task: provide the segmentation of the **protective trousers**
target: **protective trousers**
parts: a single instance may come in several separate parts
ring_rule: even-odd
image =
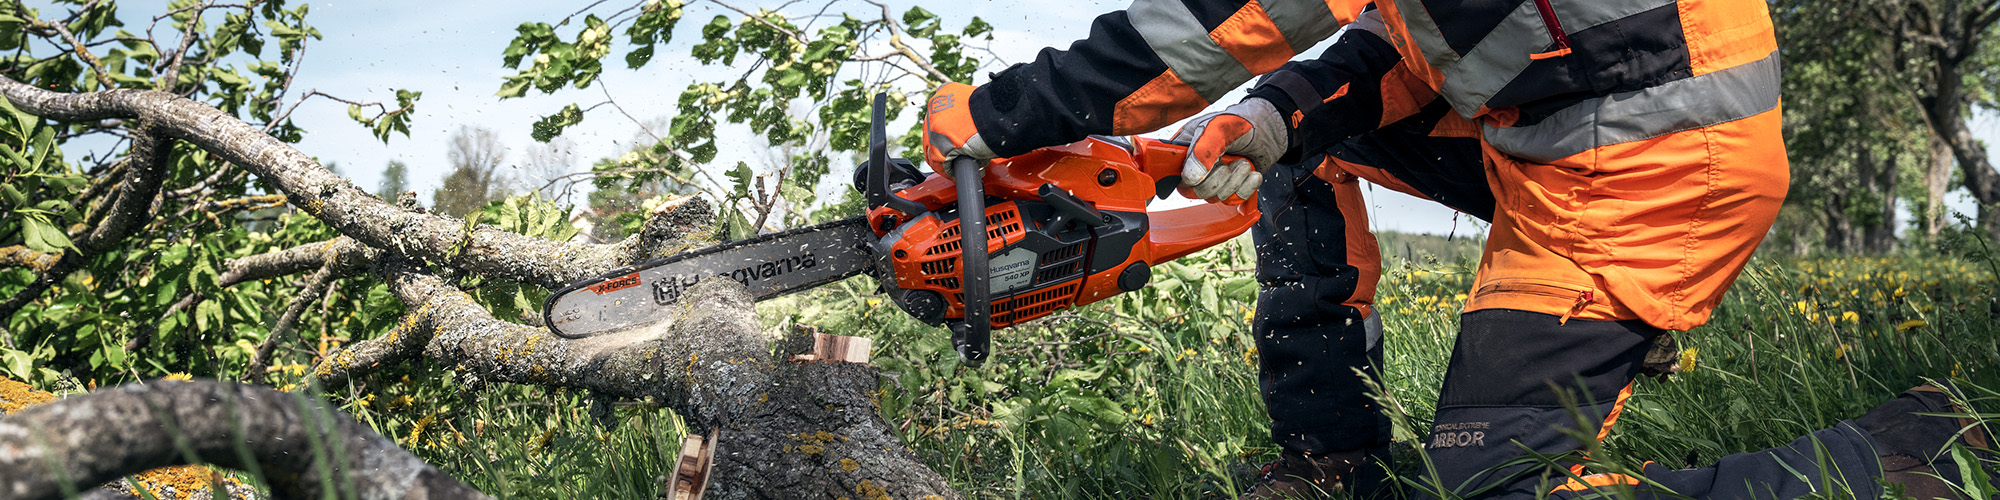
[[[1326,155],[1293,167],[1271,169],[1259,196],[1265,219],[1252,230],[1259,253],[1260,297],[1254,325],[1260,356],[1260,386],[1273,422],[1272,439],[1289,451],[1320,454],[1374,447],[1388,442],[1387,422],[1355,373],[1379,374],[1382,337],[1371,330],[1375,284],[1380,272],[1379,255],[1367,221],[1357,178],[1444,204],[1489,221],[1495,213],[1494,191],[1508,188],[1490,183],[1477,141],[1434,105],[1400,123],[1344,142]],[[1540,312],[1485,307],[1463,315],[1430,436],[1423,446],[1435,475],[1420,478],[1419,497],[1515,498],[1590,495],[1612,485],[1634,485],[1633,478],[1591,473],[1558,456],[1582,450],[1585,439],[1603,440],[1622,409],[1645,354],[1662,330],[1643,321],[1564,318],[1560,307]],[[1652,483],[1634,487],[1641,498],[1781,499],[1797,497],[1838,483],[1858,495],[1877,496],[1879,471],[1872,440],[1849,421],[1780,447],[1725,457],[1709,468],[1674,470],[1648,462],[1643,473]]]
[[[1662,331],[1638,320],[1616,321],[1564,320],[1557,315],[1494,308],[1465,313],[1443,384],[1430,437],[1423,447],[1438,475],[1419,479],[1424,485],[1417,497],[1536,498],[1545,493],[1562,499],[1607,494],[1615,487],[1632,487],[1636,498],[1783,499],[1844,488],[1862,499],[1881,496],[1875,478],[1881,475],[1872,439],[1851,421],[1802,437],[1786,446],[1727,456],[1708,468],[1675,470],[1647,461],[1641,474],[1655,484],[1642,484],[1627,475],[1589,474],[1569,453],[1584,448],[1584,439],[1604,440],[1621,413],[1648,349]]]
[[[1260,359],[1260,389],[1272,419],[1272,440],[1291,452],[1313,455],[1370,448],[1389,443],[1389,422],[1368,394],[1357,370],[1377,379],[1382,358],[1382,325],[1372,306],[1381,268],[1376,239],[1370,230],[1359,180],[1338,166],[1396,165],[1401,178],[1392,181],[1384,174],[1375,176],[1380,184],[1442,203],[1481,219],[1490,218],[1494,201],[1483,178],[1461,175],[1466,164],[1477,168],[1481,151],[1468,126],[1438,127],[1449,109],[1441,101],[1408,119],[1346,141],[1328,155],[1270,169],[1258,194],[1262,218],[1251,230],[1257,251],[1260,291],[1252,327]]]

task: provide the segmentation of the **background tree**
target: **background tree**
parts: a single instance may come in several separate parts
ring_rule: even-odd
[[[383,170],[376,192],[377,196],[385,200],[396,200],[400,194],[408,188],[407,177],[407,165],[399,160],[391,160]]]
[[[462,126],[451,136],[448,156],[452,169],[443,180],[441,187],[433,193],[432,209],[440,213],[462,217],[478,211],[490,202],[510,196],[512,186],[507,173],[501,170],[505,157],[505,151],[498,137],[490,130],[478,127]]]
[[[570,198],[570,185],[565,185],[561,182],[575,169],[577,154],[575,142],[563,137],[556,137],[545,143],[530,144],[526,147],[518,166],[519,178],[516,189],[521,192],[535,193],[545,199],[561,204]]]
[[[1773,6],[1785,62],[1786,128],[1794,179],[1787,205],[1793,208],[1778,225],[1779,239],[1795,242],[1794,248],[1820,247],[1835,251],[1883,252],[1894,248],[1898,212],[1909,211],[1921,236],[1933,242],[1947,223],[1946,195],[1958,186],[1968,189],[1979,205],[1980,223],[1990,235],[2000,235],[1991,205],[2000,197],[2000,182],[1980,143],[1971,137],[1968,125],[1974,105],[1991,109],[2000,58],[1991,40],[2000,36],[1993,23],[2000,18],[2000,0],[1797,1],[1783,0]]]
[[[1895,53],[1884,37],[1865,29],[1854,13],[1859,3],[1781,1],[1775,10],[1786,67],[1785,76],[1787,147],[1792,165],[1792,185],[1786,201],[1788,212],[1777,227],[1780,244],[1792,243],[1795,251],[1816,247],[1839,252],[1860,251],[1885,252],[1895,248],[1899,189],[1904,177],[1919,175],[1929,133],[1920,113],[1895,90],[1906,77],[1894,64]],[[1919,198],[1922,207],[1941,204],[1941,193],[1935,201]],[[1828,32],[1844,35],[1838,43],[1827,43]]]
[[[1925,175],[1929,191],[1936,194],[1951,176],[1945,171],[1947,157],[1956,161],[1966,187],[1978,204],[1978,221],[1991,237],[2000,238],[2000,171],[1996,171],[1982,143],[1972,136],[1969,123],[1974,105],[1992,109],[2000,102],[1993,90],[2000,85],[2000,25],[2000,0],[1894,0],[1862,3],[1850,12],[1892,50],[1890,66],[1905,77],[1898,87],[1905,98],[1914,101],[1932,135],[1932,166]]]

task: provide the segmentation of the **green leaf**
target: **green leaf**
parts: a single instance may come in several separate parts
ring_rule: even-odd
[[[1964,491],[1972,500],[1991,500],[1991,494],[1994,488],[1987,474],[1982,468],[1980,459],[1965,446],[1954,443],[1951,448],[1950,452],[1959,472],[1959,477],[1966,479]]]
[[[534,139],[539,142],[547,142],[559,135],[569,126],[579,123],[583,117],[582,109],[577,104],[570,104],[555,114],[544,117],[533,124],[531,134]]]
[[[211,325],[220,326],[224,318],[221,305],[218,301],[207,300],[201,302],[196,308],[194,316],[196,328],[200,331],[209,331]]]
[[[0,195],[4,195],[5,199],[10,206],[17,207],[29,206],[29,201],[25,195],[11,183],[7,184],[0,184]]]
[[[654,54],[654,45],[648,44],[639,47],[628,53],[625,57],[628,68],[635,69],[641,68],[651,59]]]
[[[38,164],[30,162],[17,151],[13,148],[5,144],[0,144],[0,155],[4,155],[6,160],[17,168],[25,170],[35,168]]]
[[[507,98],[522,97],[531,86],[532,82],[532,78],[516,76],[507,78],[500,89],[495,95],[502,98]]]
[[[33,215],[22,218],[25,243],[30,249],[40,252],[49,253],[57,253],[75,247],[64,231],[57,227],[41,215]]]
[[[727,172],[726,176],[732,179],[732,191],[736,197],[748,197],[750,193],[751,184],[755,174],[745,162],[738,162],[735,168]]]

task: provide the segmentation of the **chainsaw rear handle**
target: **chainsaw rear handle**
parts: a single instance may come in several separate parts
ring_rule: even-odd
[[[1254,225],[1261,215],[1255,202],[1233,197],[1227,200],[1150,213],[1150,229],[1148,238],[1152,246],[1152,264],[1164,263],[1215,245],[1239,235]],[[1132,137],[1131,142],[1136,168],[1153,179],[1162,196],[1181,182],[1181,174],[1188,148],[1186,143],[1139,137]],[[1234,161],[1240,157],[1224,156],[1222,162]]]

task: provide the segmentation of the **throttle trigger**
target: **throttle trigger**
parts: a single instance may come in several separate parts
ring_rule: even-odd
[[[1155,181],[1156,199],[1166,199],[1181,183],[1183,177],[1176,175],[1172,176],[1168,176]]]

